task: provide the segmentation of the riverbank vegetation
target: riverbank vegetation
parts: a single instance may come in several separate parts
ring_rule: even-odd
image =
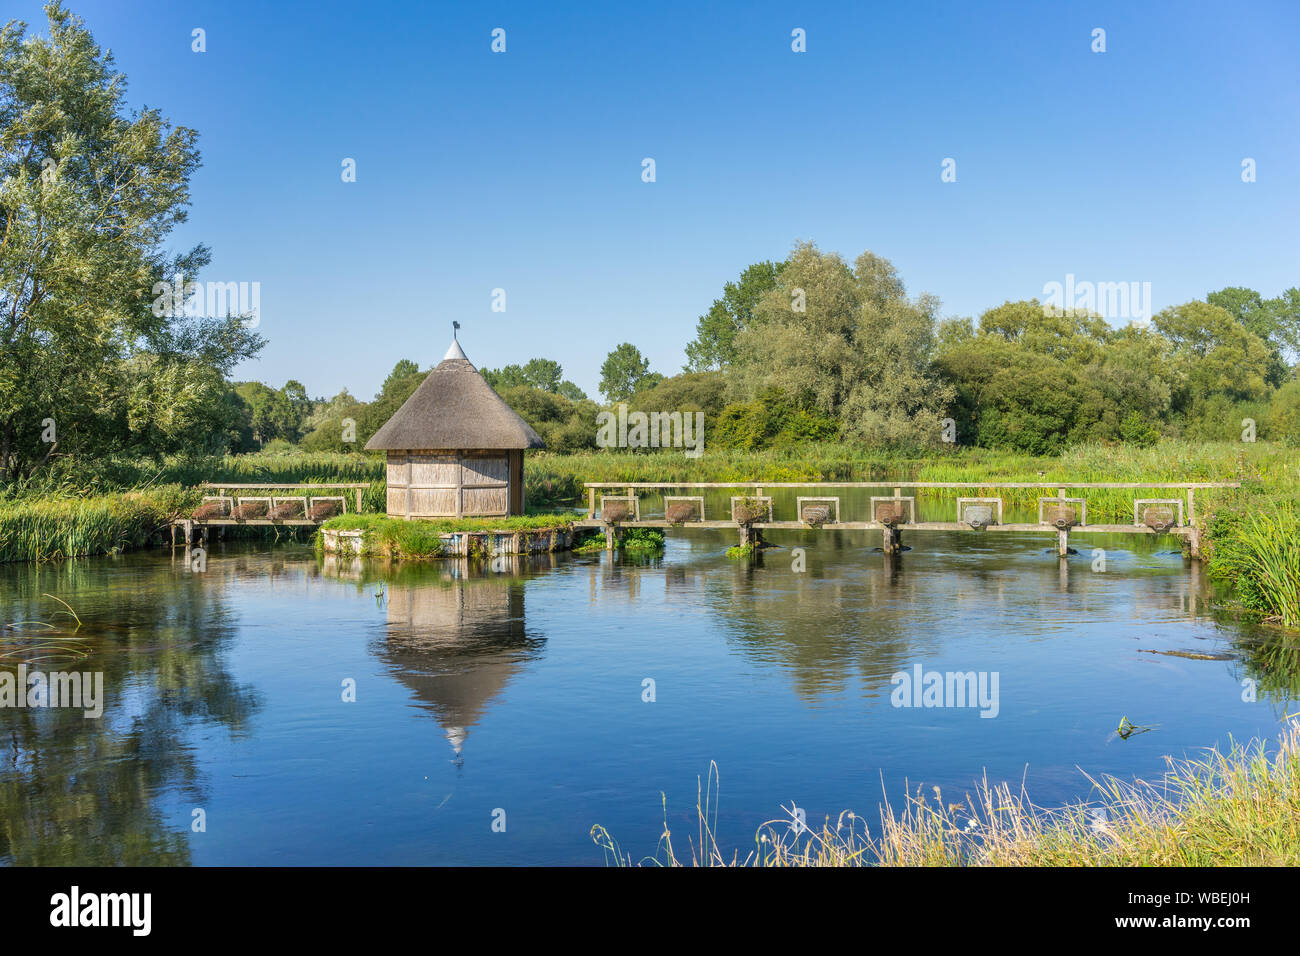
[[[872,250],[850,257],[799,241],[782,257],[748,265],[699,316],[680,373],[656,372],[633,343],[609,341],[596,401],[566,377],[560,361],[542,357],[482,370],[485,378],[546,441],[549,451],[526,456],[525,493],[533,507],[582,506],[584,481],[1087,480],[1248,480],[1247,488],[1201,498],[1209,553],[1222,538],[1221,577],[1238,582],[1244,607],[1293,624],[1298,620],[1287,524],[1252,518],[1297,491],[1290,450],[1300,446],[1300,289],[1222,288],[1160,310],[1121,283],[1086,284],[1086,295],[993,302],[977,316],[947,315],[933,295],[911,293],[892,262]],[[384,511],[383,458],[362,453],[365,443],[417,389],[429,367],[403,355],[368,402],[347,391],[313,398],[298,378],[279,384],[235,380],[234,373],[263,348],[258,314],[223,284],[198,281],[213,255],[204,245],[169,252],[173,229],[188,217],[190,178],[199,165],[198,132],[126,101],[127,80],[78,17],[51,3],[43,36],[16,21],[0,31],[0,98],[9,104],[0,159],[5,240],[0,249],[0,369],[0,561],[112,552],[159,539],[158,529],[190,509],[189,491],[202,481],[318,483],[367,481],[362,511]],[[655,450],[634,433],[620,435],[619,448],[599,448],[598,414],[624,406],[632,412],[703,415],[703,445]],[[1130,495],[1090,494],[1089,515],[1111,522],[1128,518]],[[105,175],[123,179],[123,189],[103,190]],[[1028,492],[1006,495],[1011,505],[1032,501]]]
[[[1093,779],[1096,798],[1051,811],[1035,806],[1025,791],[983,781],[959,801],[950,803],[938,789],[911,791],[897,813],[885,801],[877,825],[849,811],[813,827],[799,825],[792,810],[786,818],[764,824],[755,835],[752,848],[726,850],[717,836],[718,781],[715,766],[697,798],[696,823],[688,840],[675,839],[668,822],[653,855],[637,861],[601,826],[592,827],[592,839],[612,865],[837,867],[856,866],[1290,866],[1300,865],[1300,731],[1293,723],[1275,746],[1235,746],[1228,752],[1211,751],[1201,758],[1168,759],[1170,771],[1158,782]]]
[[[377,514],[350,514],[338,516],[323,523],[320,530],[361,531],[361,555],[408,559],[431,559],[445,556],[447,545],[442,536],[450,534],[495,532],[506,533],[539,533],[554,530],[568,531],[577,516],[571,511],[496,518],[471,518],[410,521]],[[318,547],[322,541],[318,534]]]

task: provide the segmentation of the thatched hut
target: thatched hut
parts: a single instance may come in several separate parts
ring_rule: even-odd
[[[524,513],[523,454],[526,449],[546,447],[535,431],[490,387],[454,340],[446,355],[409,398],[364,448],[387,452],[387,515],[409,519],[450,517],[519,515]]]

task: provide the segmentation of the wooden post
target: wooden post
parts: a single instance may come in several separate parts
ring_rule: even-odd
[[[363,490],[360,488],[356,488],[356,513],[360,513],[362,509],[362,496]]]
[[[882,526],[882,551],[889,556],[898,552],[898,535],[894,528],[887,524]]]
[[[1068,541],[1069,533],[1068,529],[1062,529],[1058,531],[1058,555],[1063,558],[1068,556]]]
[[[588,489],[588,512],[587,516],[589,519],[594,517],[596,506],[596,490],[593,486]]]
[[[605,549],[610,552],[616,551],[619,537],[619,532],[613,526],[607,525],[605,529]]]

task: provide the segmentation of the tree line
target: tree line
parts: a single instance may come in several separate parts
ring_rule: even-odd
[[[747,266],[700,316],[681,371],[662,375],[630,341],[615,345],[601,367],[599,403],[564,377],[561,363],[549,357],[483,371],[488,382],[559,452],[593,448],[601,407],[626,402],[632,410],[706,413],[707,446],[757,449],[809,441],[838,441],[906,449],[938,448],[945,441],[1048,455],[1077,440],[1151,443],[1163,436],[1234,440],[1245,435],[1300,444],[1300,388],[1294,369],[1300,342],[1300,290],[1291,287],[1271,299],[1248,288],[1226,288],[1160,312],[1148,323],[1114,327],[1098,314],[1049,308],[1035,299],[1004,302],[974,317],[944,317],[934,296],[911,296],[890,261],[866,251],[851,262],[805,241],[784,259]],[[297,449],[357,451],[415,390],[428,369],[402,358],[368,402],[347,392],[312,399],[296,379],[281,386],[231,379],[233,368],[257,355],[265,344],[245,315],[215,316],[152,308],[159,285],[184,288],[212,259],[206,246],[168,252],[166,238],[187,216],[190,177],[200,164],[196,133],[148,109],[131,112],[124,101],[125,79],[81,22],[58,3],[49,3],[49,36],[30,36],[17,20],[0,31],[0,476],[12,483],[59,461]]]

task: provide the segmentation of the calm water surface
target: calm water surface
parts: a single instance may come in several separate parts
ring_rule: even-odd
[[[917,533],[906,538],[915,548],[887,567],[876,533],[778,533],[759,567],[726,559],[730,533],[671,533],[663,559],[641,564],[599,556],[514,560],[496,572],[453,563],[399,566],[319,557],[304,544],[215,544],[203,572],[189,570],[182,553],[153,552],[41,566],[0,566],[0,622],[43,621],[57,626],[0,631],[4,670],[37,658],[45,668],[104,672],[106,705],[100,721],[69,710],[0,709],[0,859],[10,863],[341,864],[602,863],[588,832],[601,823],[635,856],[652,853],[663,826],[662,791],[667,793],[670,823],[683,837],[693,829],[697,779],[716,760],[721,772],[720,842],[747,848],[757,827],[793,800],[813,822],[851,807],[873,820],[883,792],[897,804],[906,785],[940,786],[951,802],[982,776],[1025,784],[1036,803],[1050,805],[1090,794],[1084,774],[1159,775],[1164,756],[1256,737],[1274,740],[1296,684],[1295,668],[1263,639],[1210,615],[1205,581],[1163,538],[1091,537],[1063,564],[1050,551],[1051,535]],[[927,670],[997,672],[1000,712],[991,720],[972,708],[895,708],[890,675],[919,665]],[[1122,740],[1113,733],[1122,715],[1152,730]],[[48,593],[68,601],[84,623],[75,632]],[[805,573],[791,570],[794,547],[807,548]],[[1106,548],[1106,572],[1093,572],[1093,546]],[[1242,700],[1246,680],[1257,681],[1257,701]],[[355,681],[355,703],[342,700],[346,681]],[[205,815],[206,831],[192,830],[197,808]],[[643,701],[645,680],[654,681],[654,702]]]

